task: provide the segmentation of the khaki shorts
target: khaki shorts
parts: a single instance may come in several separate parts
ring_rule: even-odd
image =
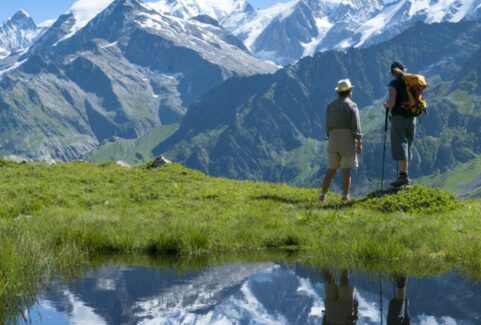
[[[345,287],[339,286],[335,284],[325,284],[326,297],[325,301],[325,319],[327,324],[354,324],[350,321],[354,313],[354,288],[350,287]]]
[[[332,152],[328,153],[328,168],[331,169],[349,169],[356,168],[358,167],[358,163],[357,154],[355,153],[347,153],[335,152],[331,153]]]
[[[350,287],[347,287],[339,286],[335,284],[331,284],[327,283],[329,284],[325,284],[325,288],[326,298],[327,301],[340,302],[347,302],[351,303],[354,299],[354,288]]]

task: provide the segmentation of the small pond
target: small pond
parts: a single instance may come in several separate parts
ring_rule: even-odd
[[[397,276],[393,277],[370,275],[362,272],[308,267],[296,264],[260,263],[247,264],[235,263],[196,269],[183,269],[118,266],[104,266],[87,272],[84,277],[65,284],[55,284],[40,294],[36,304],[25,313],[25,319],[16,324],[50,325],[81,324],[95,325],[115,324],[329,324],[326,320],[332,323],[357,324],[481,324],[481,284],[467,282],[456,271],[439,277],[418,278]]]

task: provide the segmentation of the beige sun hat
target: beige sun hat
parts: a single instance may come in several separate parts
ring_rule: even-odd
[[[343,80],[339,80],[337,87],[335,89],[336,92],[344,92],[353,89],[354,87],[349,79],[341,79]]]

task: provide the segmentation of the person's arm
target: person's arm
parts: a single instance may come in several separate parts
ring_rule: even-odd
[[[388,89],[388,99],[386,103],[385,102],[385,107],[391,110],[395,107],[396,103],[396,98],[397,94],[396,90],[393,86],[389,86]]]
[[[356,140],[356,144],[358,153],[362,153],[362,138],[361,123],[359,111],[356,104],[352,109],[353,111],[351,125],[351,129]]]

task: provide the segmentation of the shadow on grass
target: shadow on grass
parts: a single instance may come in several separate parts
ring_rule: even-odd
[[[377,199],[388,196],[396,195],[400,191],[408,187],[399,187],[397,188],[390,188],[386,190],[379,190],[372,192],[361,198],[353,199],[346,203],[338,201],[323,203],[322,206],[323,209],[346,209],[354,207],[354,206],[363,204],[367,202],[372,199]]]
[[[279,203],[290,204],[298,205],[305,204],[311,204],[312,202],[305,200],[296,199],[281,197],[283,196],[268,194],[264,194],[266,195],[262,195],[253,197],[254,200],[265,201],[274,201]]]
[[[322,203],[318,203],[321,205],[320,208],[328,210],[339,210],[352,208],[355,204],[359,202],[359,200],[351,200],[351,201],[346,203],[340,202]]]
[[[309,199],[300,199],[288,198],[277,195],[267,194],[263,195],[252,197],[253,200],[264,201],[272,201],[283,204],[290,204],[304,210],[334,210],[350,208],[361,200],[355,200],[348,203],[343,203],[339,200],[336,199],[335,201],[327,203],[322,203],[317,200],[317,198]]]
[[[369,200],[367,199],[379,198],[383,197],[387,195],[395,195],[402,190],[412,188],[412,186],[403,186],[401,187],[393,187],[386,190],[378,190],[366,195],[367,196],[361,200],[365,201]]]
[[[323,210],[335,210],[348,209],[352,208],[358,204],[365,203],[371,199],[380,198],[389,195],[393,195],[397,194],[400,190],[406,187],[402,187],[400,188],[392,188],[383,191],[379,190],[371,193],[361,198],[353,199],[349,202],[345,203],[338,199],[322,203],[314,199],[297,199],[284,197],[279,195],[271,194],[266,194],[252,197],[253,200],[266,201],[272,201],[284,204],[289,204],[294,205],[299,208],[306,210],[322,209]]]

